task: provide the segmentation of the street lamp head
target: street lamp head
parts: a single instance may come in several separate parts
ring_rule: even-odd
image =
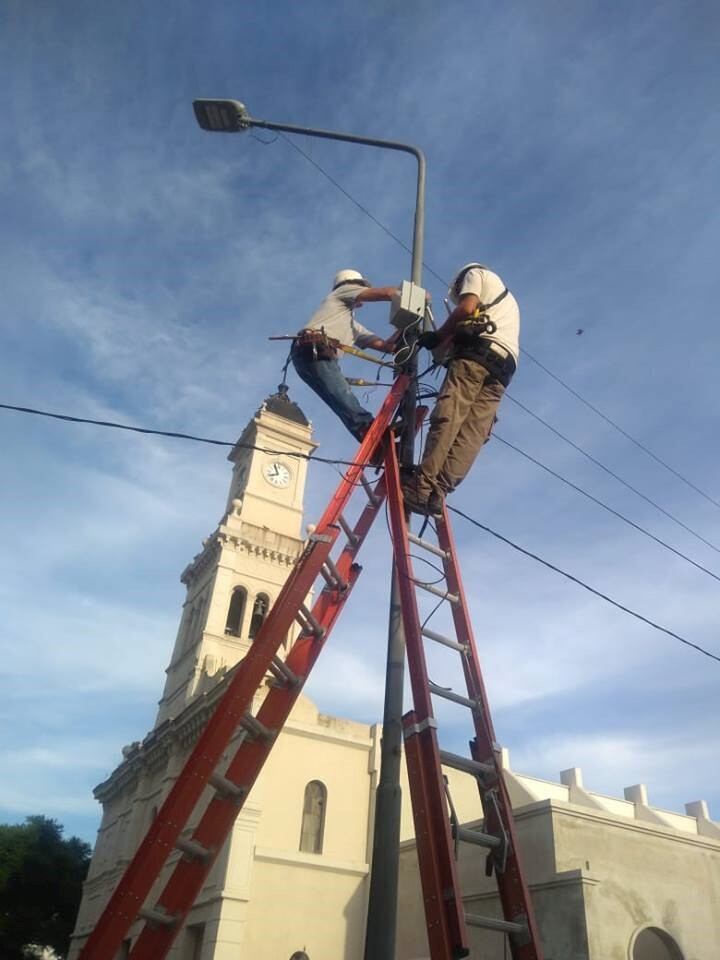
[[[212,132],[240,132],[250,128],[249,115],[243,103],[235,100],[197,99],[192,102],[196,119],[200,127],[204,130]]]

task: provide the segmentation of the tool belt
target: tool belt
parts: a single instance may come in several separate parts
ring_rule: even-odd
[[[292,349],[292,354],[307,360],[336,360],[338,341],[331,339],[323,331],[309,330],[301,330],[295,339]]]
[[[504,387],[508,386],[516,368],[515,359],[509,351],[491,339],[473,335],[467,331],[463,330],[456,333],[454,338],[452,355],[453,359],[468,359],[481,363],[495,379],[499,381]]]

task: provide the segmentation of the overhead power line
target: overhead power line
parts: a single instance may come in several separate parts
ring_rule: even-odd
[[[622,514],[565,477],[553,470],[545,464],[503,438],[494,430],[492,438],[513,450],[594,503],[654,541],[661,546],[716,580],[720,582],[720,577],[709,569],[689,557],[659,538],[632,520]]]
[[[282,455],[330,465],[336,468],[352,465],[352,461],[261,447],[247,443],[233,442],[198,436],[182,432],[160,430],[115,422],[75,416],[21,406],[0,403],[0,409],[39,416],[71,423],[85,424],[149,435],[188,440],[213,445],[233,448],[237,446],[243,449],[250,449],[270,455]],[[677,556],[720,582],[720,577],[714,573],[598,499],[588,492],[553,470],[521,449],[494,433],[494,439],[512,449],[567,485]]]
[[[160,436],[233,448],[237,446],[273,455],[282,455],[329,464],[335,467],[341,465],[352,465],[353,461],[319,457],[313,455],[266,448],[239,442],[233,442],[197,436],[181,432],[157,430],[109,421],[105,421],[62,414],[22,406],[0,403],[0,409],[44,417],[71,423],[87,424],[142,434]],[[719,657],[699,646],[628,608],[586,584],[581,580],[516,544],[454,507],[449,507],[450,510],[469,522],[506,543],[515,549],[557,573],[571,580],[619,609],[661,631],[715,660],[720,661]]]
[[[592,411],[655,461],[709,502],[720,509],[720,503],[659,457],[645,445],[626,431],[546,366],[525,348],[521,348],[521,353]],[[292,139],[280,134],[284,140],[310,163],[348,199],[392,239],[408,252],[412,252],[410,247],[399,238],[325,170],[320,164],[298,146]],[[449,282],[423,261],[424,268],[440,282],[447,286]],[[257,137],[260,143],[268,144],[276,141],[265,141]]]
[[[167,431],[141,427],[110,421],[105,421],[62,414],[26,407],[0,403],[0,409],[24,413],[73,423],[86,424],[143,434],[188,440],[212,445],[253,450],[272,455],[281,455],[311,461],[315,461],[335,466],[339,465],[352,466],[354,461],[334,459],[296,452],[266,448],[238,441],[233,442],[197,436],[180,432]]]
[[[715,551],[720,553],[720,549],[650,498],[637,489],[611,470],[580,446],[559,431],[537,414],[510,394],[506,393],[506,398],[522,409],[553,433],[572,447],[605,472],[655,508],[661,513]]]
[[[558,574],[575,583],[618,609],[704,655],[720,663],[720,657],[706,649],[642,615],[589,585],[580,579],[528,550],[522,547],[456,508],[450,505],[449,510],[479,528],[526,556],[532,559]]]
[[[659,457],[649,448],[626,431],[618,424],[571,387],[557,375],[524,349],[524,354],[547,374],[609,425],[619,432],[627,439],[659,464],[705,499],[720,509],[720,503]]]
[[[314,159],[291,139],[281,133],[280,135],[294,150],[300,154],[346,197],[385,233],[408,253],[412,254],[412,249],[353,196]],[[447,281],[434,271],[428,264],[423,261],[423,267],[440,282],[447,285]],[[273,141],[259,141],[267,144]]]

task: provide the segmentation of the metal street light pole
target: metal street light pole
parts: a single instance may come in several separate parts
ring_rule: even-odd
[[[402,716],[405,650],[405,640],[401,614],[397,568],[394,563],[389,614],[387,666],[381,750],[381,770],[376,796],[373,849],[365,949],[365,960],[394,960],[396,928],[401,802],[400,774],[402,750]],[[256,119],[249,116],[244,105],[238,101],[201,99],[193,102],[196,118],[202,129],[214,132],[241,132],[254,127],[353,143],[412,154],[417,160],[417,175],[411,269],[411,281],[421,287],[424,234],[425,157],[419,148],[403,143]],[[407,467],[413,466],[414,453],[417,360],[414,354],[402,370],[412,376],[402,404],[403,426],[400,439],[400,465]]]

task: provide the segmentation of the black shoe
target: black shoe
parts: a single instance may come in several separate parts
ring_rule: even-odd
[[[427,502],[427,515],[434,517],[440,517],[443,515],[444,499],[438,492],[433,491],[430,495]]]

